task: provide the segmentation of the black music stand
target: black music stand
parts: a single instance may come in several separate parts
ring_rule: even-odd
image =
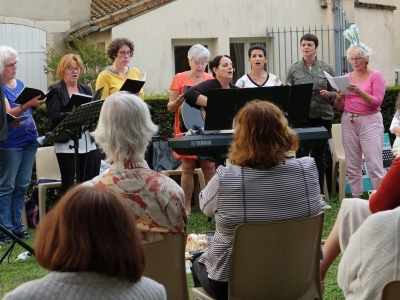
[[[233,119],[236,114],[237,93],[237,89],[211,89],[208,91],[205,123],[204,130],[223,130],[232,129]]]
[[[256,99],[268,101],[272,102],[280,108],[290,123],[297,122],[304,122],[308,120],[312,93],[313,83],[303,84],[288,86],[279,86],[255,88],[229,89],[210,89],[208,93],[207,108],[207,112],[205,122],[205,130],[223,130],[232,129],[233,120],[238,111],[249,101]]]
[[[12,239],[13,241],[10,246],[0,260],[0,264],[2,263],[7,256],[13,249],[16,243],[28,251],[33,255],[34,255],[34,249],[20,239],[11,232],[1,225],[0,226],[0,231]]]
[[[289,86],[270,86],[272,87],[249,88],[238,89],[238,96],[236,113],[249,101],[255,100],[255,99],[268,101],[273,103],[280,108],[283,113],[287,116],[288,109],[289,103],[289,98],[291,87]]]
[[[74,112],[69,115],[55,128],[51,134],[45,141],[42,146],[49,145],[54,142],[67,139],[73,139],[74,145],[69,147],[74,149],[75,161],[75,170],[76,182],[80,183],[81,181],[79,177],[79,140],[84,132],[87,130],[98,121],[99,116],[104,100],[99,100],[80,105]]]
[[[308,121],[311,101],[313,84],[311,82],[306,84],[300,84],[291,86],[289,99],[287,111],[288,115],[287,118],[291,124],[296,123],[303,123]]]

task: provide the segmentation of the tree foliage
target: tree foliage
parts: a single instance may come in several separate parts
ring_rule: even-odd
[[[91,86],[92,90],[95,91],[95,82],[99,73],[105,69],[108,66],[112,64],[106,53],[98,49],[91,39],[87,38],[80,38],[74,39],[72,43],[68,45],[67,51],[62,52],[58,52],[53,48],[48,45],[45,53],[46,57],[45,61],[48,65],[44,65],[44,70],[46,74],[51,74],[53,81],[57,80],[56,72],[58,64],[61,58],[66,54],[72,53],[80,56],[83,62],[84,67],[84,71],[79,78],[79,82]]]

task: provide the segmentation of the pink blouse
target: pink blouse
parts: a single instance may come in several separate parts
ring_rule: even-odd
[[[385,94],[386,86],[385,81],[381,72],[373,70],[372,74],[365,80],[361,83],[357,83],[352,80],[351,73],[346,74],[350,77],[350,83],[357,86],[372,96],[372,102],[368,105],[359,95],[355,94],[347,94],[344,99],[344,111],[352,113],[365,114],[369,114],[380,111],[380,106],[383,100]]]

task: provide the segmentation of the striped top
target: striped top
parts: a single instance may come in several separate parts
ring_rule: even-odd
[[[302,218],[317,214],[321,210],[319,181],[317,169],[313,158],[304,157],[299,159],[291,158],[286,159],[286,164],[280,164],[273,168],[265,170],[255,169],[231,165],[218,167],[216,174],[200,194],[200,206],[204,214],[211,217],[215,217],[216,223],[216,230],[207,255],[202,256],[199,261],[206,266],[209,278],[218,281],[227,282],[229,277],[229,268],[235,228],[240,224],[244,223],[278,221]]]

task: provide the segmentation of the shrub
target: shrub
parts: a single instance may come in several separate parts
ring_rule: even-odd
[[[108,66],[112,64],[106,53],[98,49],[94,43],[88,38],[78,38],[73,40],[73,44],[69,45],[67,51],[59,53],[48,45],[46,49],[46,57],[45,62],[48,64],[43,67],[46,74],[51,74],[53,81],[57,80],[56,72],[59,61],[65,54],[72,53],[79,55],[83,61],[84,69],[84,73],[80,77],[78,82],[91,86],[92,90],[95,91],[95,83],[99,73],[105,69]]]

